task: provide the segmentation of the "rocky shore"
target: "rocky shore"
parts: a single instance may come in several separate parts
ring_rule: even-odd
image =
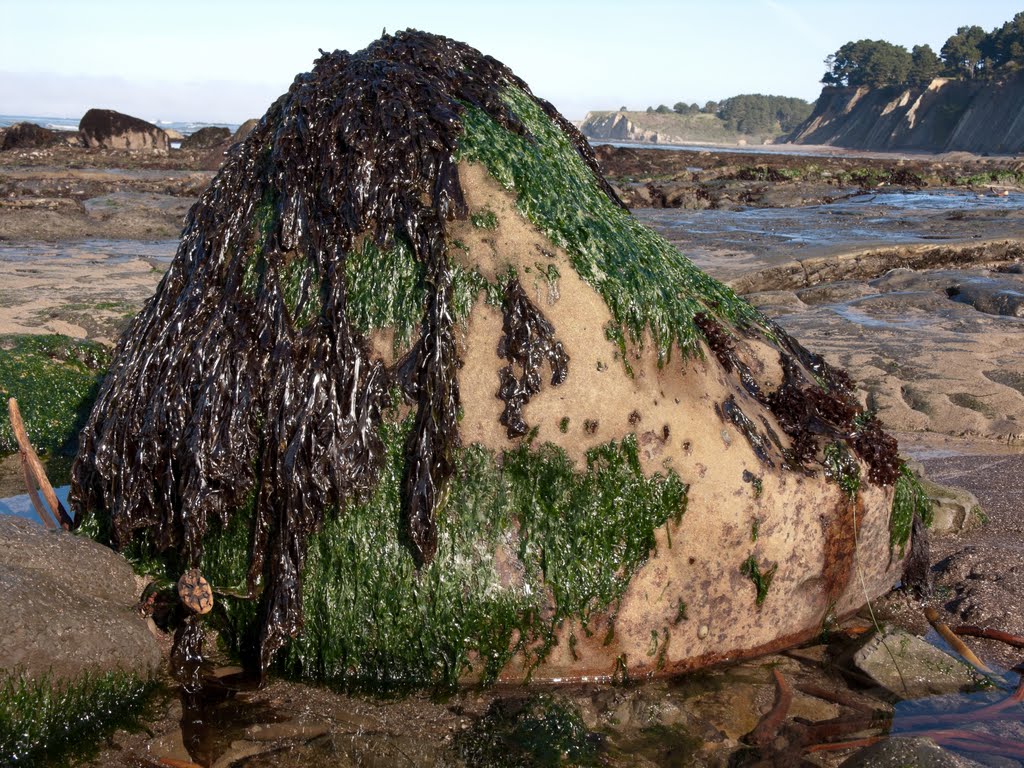
[[[1024,634],[1024,550],[1019,545],[1024,517],[1017,490],[1024,463],[1024,360],[1021,265],[1024,221],[1018,211],[912,214],[872,211],[863,216],[890,216],[892,226],[943,240],[866,248],[832,241],[798,248],[766,238],[723,244],[720,234],[686,230],[652,217],[647,220],[713,275],[727,280],[807,346],[849,370],[867,391],[867,405],[900,434],[901,447],[938,482],[964,487],[974,494],[950,501],[946,535],[931,537],[935,597],[928,600],[948,624],[976,624]],[[175,698],[165,701],[146,734],[121,734],[97,759],[99,765],[152,766],[161,758],[215,765],[277,765],[452,764],[485,765],[503,750],[519,749],[516,729],[550,727],[574,737],[548,745],[586,765],[758,764],[798,743],[796,727],[780,732],[774,753],[766,749],[738,757],[777,697],[776,670],[797,687],[787,717],[821,721],[875,709],[890,713],[900,692],[887,689],[850,659],[873,620],[866,615],[803,649],[669,682],[563,689],[466,691],[442,702],[418,695],[396,703],[277,682],[232,704],[208,703],[204,721],[221,727],[181,730],[191,716]],[[57,333],[110,345],[154,290],[175,248],[183,217],[230,148],[131,151],[51,145],[0,151],[0,334]],[[1012,160],[969,157],[814,157],[602,148],[597,151],[602,167],[624,199],[634,208],[724,211],[743,207],[778,210],[827,203],[884,189],[947,190],[993,196],[1021,191],[1024,167]],[[876,617],[918,637],[930,630],[918,596],[898,590],[875,606]],[[1020,655],[994,640],[971,641],[985,659],[1008,670]],[[957,666],[956,674],[931,673],[943,693],[955,690],[972,674]],[[815,753],[814,765],[839,765],[852,750]],[[0,487],[14,487],[17,461],[0,464]],[[118,611],[130,612],[137,585],[123,583]],[[845,702],[820,698],[822,687],[847,691]],[[12,581],[9,602],[34,585]],[[1022,734],[1004,725],[1000,735],[1020,741]],[[152,667],[151,650],[134,654]],[[2,573],[29,566],[4,562]],[[9,541],[28,535],[15,525]]]

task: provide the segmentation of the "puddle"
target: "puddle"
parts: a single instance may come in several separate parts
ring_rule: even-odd
[[[32,242],[12,244],[0,243],[0,262],[29,263],[42,259],[101,260],[114,264],[140,259],[166,264],[171,262],[178,246],[178,240],[159,240],[155,241],[90,239],[79,241],[62,241],[55,243]]]
[[[677,242],[705,244],[709,241],[717,248],[740,248],[761,253],[782,249],[795,250],[818,248],[856,247],[933,242],[937,239],[964,238],[964,222],[948,220],[966,213],[988,213],[998,216],[1010,215],[1024,209],[1024,194],[1016,192],[1004,196],[980,195],[967,189],[936,192],[890,192],[856,195],[830,204],[791,208],[744,208],[734,210],[636,209],[634,215],[669,239]]]
[[[0,515],[12,515],[38,523],[42,523],[27,493],[6,498],[0,498]],[[69,515],[73,515],[68,499],[70,486],[62,486],[54,489],[58,501],[62,504]]]

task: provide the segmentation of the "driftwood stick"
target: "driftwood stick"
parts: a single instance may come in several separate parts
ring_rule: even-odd
[[[59,526],[67,530],[71,528],[72,520],[58,499],[47,477],[43,466],[30,443],[16,399],[12,397],[7,401],[11,425],[18,446],[26,477],[29,495],[37,512],[46,524],[45,515],[40,512],[35,493],[35,488],[39,489],[50,508],[50,512]]]
[[[33,476],[26,458],[24,454],[20,453],[21,464],[28,496],[31,503],[37,515],[46,528],[54,531],[58,525],[50,511],[43,502],[33,481]]]
[[[984,628],[972,625],[959,625],[951,630],[957,635],[976,637],[995,640],[999,641],[1017,648],[1024,648],[1024,637],[993,629]]]
[[[748,737],[748,743],[755,746],[765,746],[773,741],[791,706],[793,697],[792,690],[781,674],[777,669],[772,669],[777,688],[775,704],[772,708],[760,721]]]
[[[956,652],[979,671],[989,676],[997,674],[979,658],[974,653],[946,624],[941,621],[938,613],[933,607],[929,606],[925,608],[925,616],[931,625]]]

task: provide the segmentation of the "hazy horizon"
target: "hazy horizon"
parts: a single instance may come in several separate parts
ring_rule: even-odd
[[[4,44],[0,48],[0,113],[77,119],[90,107],[110,108],[150,120],[240,123],[263,114],[299,73],[309,70],[321,49],[361,50],[386,29],[420,28],[464,41],[502,61],[571,119],[581,119],[586,111],[706,102],[744,93],[761,93],[817,99],[826,56],[848,40],[882,38],[903,46],[928,43],[937,51],[958,26],[977,24],[988,30],[1011,18],[1021,8],[1003,0],[971,5],[947,0],[903,2],[865,0],[854,7],[808,0],[740,0],[712,3],[658,0],[626,10],[616,3],[557,0],[483,4],[460,1],[428,5],[401,0],[375,6],[359,3],[297,0],[283,13],[280,5],[266,0],[205,2],[182,0],[159,15],[139,13],[139,5],[122,0],[99,0],[90,4],[86,15],[74,0],[38,0],[6,8]]]

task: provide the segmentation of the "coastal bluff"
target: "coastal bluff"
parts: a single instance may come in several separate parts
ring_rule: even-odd
[[[831,145],[849,149],[881,151],[971,152],[981,154],[1015,154],[1024,152],[1024,72],[998,81],[977,81],[936,78],[926,86],[869,88],[865,87],[824,87],[810,117],[784,140],[797,144]]]

